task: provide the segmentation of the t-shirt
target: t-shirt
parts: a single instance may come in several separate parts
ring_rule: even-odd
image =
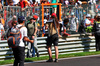
[[[5,24],[5,22],[3,18],[2,17],[1,21],[4,26]]]
[[[67,6],[69,3],[69,1],[66,0],[65,3]]]
[[[18,4],[19,0],[13,0],[13,4],[15,5]]]
[[[95,4],[96,2],[96,0],[90,0],[91,5],[92,4]]]
[[[44,19],[44,24],[46,24],[47,20],[48,19]]]
[[[23,8],[27,6],[28,5],[28,1],[26,0],[22,1],[20,3],[21,8]]]
[[[100,5],[98,5],[98,9],[100,9]]]
[[[52,3],[57,3],[57,1],[56,0],[52,0],[51,4]],[[52,7],[56,8],[57,6],[58,5],[53,5],[50,7]]]
[[[36,0],[36,2],[40,3],[40,0]]]
[[[3,25],[0,23],[0,35],[2,35],[2,32],[4,29]]]
[[[78,18],[75,17],[71,19],[70,24],[70,30],[72,31],[76,31],[77,24],[78,22]]]
[[[35,30],[35,29],[37,26],[37,24],[33,22],[32,23],[28,23],[27,27],[28,31],[28,36],[30,37],[34,34]]]
[[[85,19],[85,22],[84,22],[84,27],[87,27],[87,25],[90,26],[91,22],[89,19]],[[87,25],[86,24],[87,24]]]
[[[19,46],[21,47],[25,47],[25,45],[23,41],[23,38],[26,37],[27,37],[27,28],[26,27],[22,27],[20,30],[21,34],[21,37]],[[23,26],[19,24],[18,26],[17,24],[17,28]]]

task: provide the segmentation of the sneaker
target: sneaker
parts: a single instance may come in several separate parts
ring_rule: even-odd
[[[54,62],[58,62],[58,58],[57,60],[56,58]]]
[[[45,62],[53,62],[53,59],[50,59]]]

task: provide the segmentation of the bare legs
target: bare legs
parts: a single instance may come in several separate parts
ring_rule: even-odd
[[[52,59],[52,55],[51,46],[49,46],[48,49],[49,59]],[[55,50],[55,58],[58,59],[58,47],[56,46],[54,46]]]

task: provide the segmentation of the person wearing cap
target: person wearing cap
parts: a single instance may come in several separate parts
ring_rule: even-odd
[[[39,53],[37,45],[37,26],[36,21],[38,18],[38,16],[34,15],[35,16],[30,16],[30,21],[27,25],[28,33],[28,37],[32,40],[34,40],[34,42],[35,43],[31,44],[31,49],[33,49],[32,56],[28,55],[31,57],[34,57],[35,55],[35,51],[37,55],[37,57],[39,57]]]
[[[32,43],[34,42],[34,40],[29,40],[27,36],[27,28],[24,25],[25,24],[25,18],[23,16],[20,16],[18,17],[18,22],[19,24],[16,26],[16,28],[20,28],[21,36],[20,37],[22,38],[20,39],[20,43],[18,47],[15,48],[12,48],[13,51],[14,57],[15,58],[13,66],[24,66],[24,60],[25,60],[25,44],[24,44],[24,41],[31,42]],[[20,27],[21,27],[21,28]],[[19,64],[18,64],[19,63]]]
[[[70,34],[76,34],[78,31],[78,25],[79,23],[78,18],[75,17],[75,13],[73,12],[72,11],[71,16],[72,16],[70,20],[69,21],[69,26],[70,24],[69,31],[70,29]]]
[[[93,28],[92,35],[96,36],[95,37],[96,49],[96,51],[100,51],[100,16],[99,13],[94,23]]]
[[[55,13],[53,13],[52,12],[51,19],[54,19],[50,21],[52,22],[47,22],[49,29],[49,34],[46,41],[47,41],[47,47],[49,56],[49,60],[45,61],[48,62],[53,62],[51,49],[52,43],[54,44],[55,52],[55,62],[58,62],[58,43],[59,29],[59,23],[57,17]]]
[[[91,32],[92,30],[91,20],[90,22],[91,15],[89,14],[87,14],[86,17],[84,24],[85,31],[87,32]]]

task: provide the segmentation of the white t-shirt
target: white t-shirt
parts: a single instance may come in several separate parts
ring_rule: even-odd
[[[66,0],[65,3],[67,5],[70,3],[68,2],[70,1]]]
[[[86,24],[91,24],[90,20],[86,19],[85,18],[84,27],[87,27]]]
[[[44,19],[44,24],[46,24],[47,20],[48,19]]]
[[[78,22],[78,18],[75,17],[71,19],[70,26],[70,30],[72,31],[76,31]]]
[[[1,34],[1,30],[4,30],[4,28],[2,24],[0,22],[0,36]]]
[[[39,3],[40,3],[40,0],[34,0]]]
[[[91,5],[92,4],[96,4],[96,0],[90,0]]]
[[[22,27],[20,30],[21,34],[21,37],[19,46],[21,47],[25,47],[25,45],[23,41],[23,38],[26,37],[27,37],[27,28],[26,27]],[[17,25],[17,27],[21,27],[23,25],[18,24],[20,25]]]
[[[15,5],[18,4],[19,0],[13,0],[13,4]]]

